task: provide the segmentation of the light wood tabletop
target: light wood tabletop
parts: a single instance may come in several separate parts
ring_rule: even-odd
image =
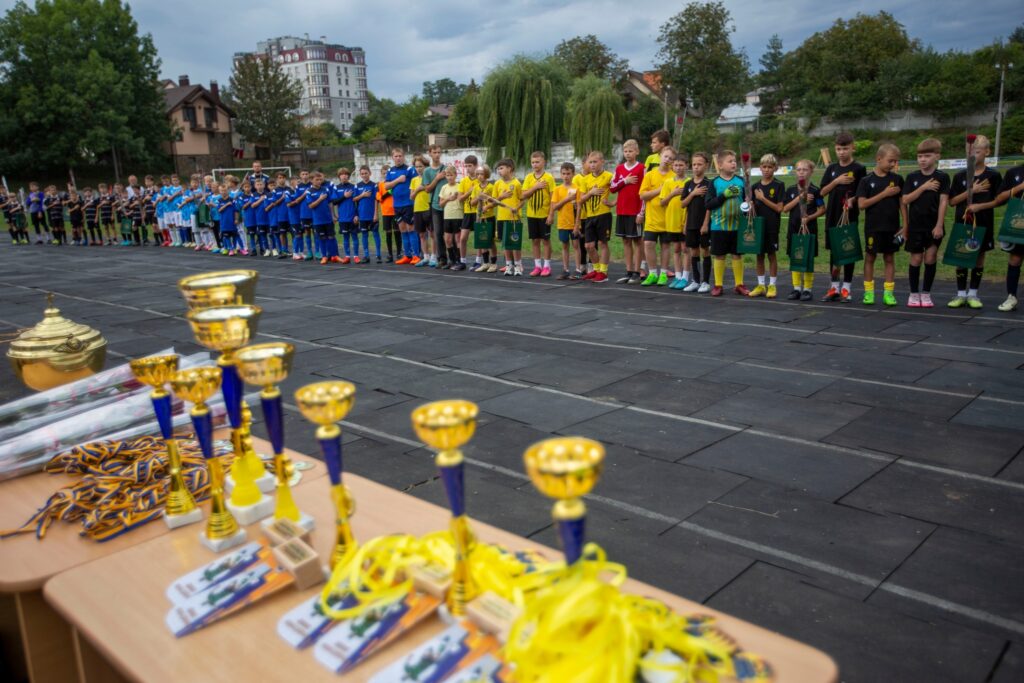
[[[282,681],[339,680],[315,660],[310,649],[295,651],[276,634],[276,623],[284,613],[321,588],[298,591],[289,587],[244,610],[183,638],[174,638],[163,621],[171,606],[164,591],[174,579],[216,557],[199,543],[194,532],[172,532],[60,574],[45,584],[44,596],[110,664],[131,680],[174,683],[185,681]],[[807,645],[630,579],[624,587],[628,591],[660,599],[680,612],[712,614],[741,647],[765,657],[774,668],[779,682],[832,683],[837,680],[837,667],[829,656]],[[449,511],[354,475],[345,475],[358,507],[352,524],[358,540],[396,532],[420,534],[447,528]],[[326,477],[295,490],[298,506],[317,519],[312,542],[322,558],[328,557],[333,541],[333,511]],[[442,630],[441,620],[435,616],[340,679],[361,682],[408,650]],[[553,558],[555,551],[488,525],[474,522],[474,529],[482,540],[500,543],[513,549],[534,548]],[[258,529],[249,527],[250,539],[258,537]]]

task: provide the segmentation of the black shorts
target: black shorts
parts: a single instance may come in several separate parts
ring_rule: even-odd
[[[472,232],[476,217],[476,213],[468,213],[470,214],[465,214],[461,220],[460,229],[461,231],[465,231]]]
[[[981,245],[980,250],[982,253],[990,251],[995,248],[995,228],[989,225],[986,230],[985,238]]]
[[[394,208],[395,213],[394,217],[396,223],[401,222],[411,226],[413,223],[413,208],[412,204],[407,206]]]
[[[144,223],[142,217],[132,217],[132,224],[133,228],[139,228],[143,227]]]
[[[686,229],[685,234],[685,243],[687,248],[694,249],[708,249],[710,246],[710,232],[702,234],[700,229]]]
[[[71,227],[74,229],[80,229],[83,225],[83,220],[79,217],[71,217],[70,220]]]
[[[765,226],[763,233],[762,246],[761,245],[760,255],[771,255],[777,253],[779,248],[779,236],[780,231],[778,226],[770,227]]]
[[[670,233],[663,231],[644,230],[643,239],[646,242],[659,243],[665,245],[673,241]]]
[[[396,220],[396,215],[383,215],[383,231],[386,233],[393,232],[397,230]]]
[[[335,236],[333,223],[330,224],[314,225],[313,228],[317,235],[321,239],[329,239]],[[258,230],[263,230],[265,226],[258,226]]]
[[[941,245],[942,237],[935,239],[932,235],[932,230],[908,230],[907,237],[904,247],[908,253],[917,254],[923,253],[933,246],[937,248]]]
[[[431,226],[431,217],[429,208],[424,211],[414,212],[413,219],[413,224],[417,233],[425,233]]]
[[[710,231],[710,252],[712,256],[738,255],[738,231],[733,231],[717,230],[715,231]]]
[[[444,234],[459,234],[462,226],[462,221],[461,217],[456,219],[445,219],[444,221],[443,228]]]
[[[607,242],[610,240],[612,223],[612,217],[611,213],[606,213],[600,215],[586,218],[583,223],[583,230],[586,243]]]
[[[300,223],[303,230],[308,230],[312,229],[312,218],[300,218]]]
[[[899,250],[899,246],[894,241],[897,231],[865,231],[865,253],[871,255],[894,253]]]
[[[155,214],[147,214],[144,218],[145,225],[150,226],[154,225],[157,223]]]
[[[546,218],[527,217],[528,236],[530,240],[535,240],[539,239],[546,240],[550,239],[551,227],[546,221]]]
[[[624,239],[639,239],[642,233],[642,229],[638,222],[636,215],[618,215],[615,224],[615,235]]]
[[[353,222],[349,221],[339,222],[338,226],[339,228],[339,232],[343,234],[352,234],[357,232],[358,228]]]

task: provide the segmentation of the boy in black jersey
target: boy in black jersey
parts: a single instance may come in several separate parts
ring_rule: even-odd
[[[710,161],[707,153],[700,151],[692,154],[692,180],[684,186],[680,204],[686,211],[686,222],[684,236],[685,245],[690,255],[692,278],[689,284],[683,288],[684,292],[708,293],[711,288],[710,281],[712,268],[711,264],[709,231],[703,230],[709,219],[705,201],[711,182],[705,175]]]
[[[835,139],[835,150],[838,162],[828,165],[822,179],[821,195],[828,198],[825,217],[826,233],[825,245],[827,250],[831,249],[827,230],[839,224],[845,206],[847,208],[849,223],[856,225],[858,220],[858,209],[856,193],[861,181],[867,174],[866,167],[853,160],[854,136],[848,132],[840,132]],[[855,264],[847,264],[841,267],[830,261],[831,277],[831,287],[822,300],[828,302],[840,301],[848,303],[852,301],[851,290]]]
[[[864,232],[865,240],[864,287],[863,305],[875,304],[874,287],[874,265],[877,254],[882,254],[884,262],[884,286],[883,301],[886,306],[897,306],[894,290],[895,284],[894,254],[906,238],[907,230],[907,207],[900,199],[904,182],[902,177],[893,172],[899,163],[900,151],[895,145],[886,143],[879,146],[876,156],[876,164],[872,172],[863,179],[858,187],[857,198],[859,207],[865,211]]]
[[[83,190],[84,194],[83,206],[88,245],[93,246],[97,246],[102,244],[102,236],[98,221],[98,214],[100,198],[95,195],[91,187],[87,187]]]
[[[1002,181],[1001,175],[996,171],[984,165],[990,150],[988,137],[977,135],[973,144],[975,171],[973,179],[973,204],[965,206],[967,195],[967,170],[958,172],[953,178],[950,194],[950,205],[954,206],[954,223],[965,223],[965,209],[967,221],[986,228],[984,239],[980,245],[978,258],[975,267],[971,270],[968,288],[968,269],[959,267],[956,271],[957,295],[946,305],[951,308],[960,308],[966,304],[973,309],[981,309],[983,305],[977,293],[983,276],[986,253],[994,248],[994,207],[998,204],[997,197]]]
[[[66,241],[65,227],[63,215],[63,202],[58,193],[54,184],[47,187],[45,198],[42,204],[47,216],[47,222],[50,227],[53,238],[53,244],[58,245],[63,245]]]
[[[917,159],[920,169],[908,174],[903,189],[902,203],[908,208],[909,221],[905,249],[910,255],[909,276],[910,292],[907,307],[933,307],[930,291],[935,278],[937,253],[944,234],[944,220],[949,199],[950,179],[947,174],[936,169],[941,153],[941,142],[934,138],[928,138],[917,146]],[[919,291],[922,261],[924,265],[924,278],[923,291]]]
[[[8,192],[5,186],[0,185],[0,204],[7,222],[13,244],[28,244],[28,233],[26,228],[27,224],[24,208],[16,194]]]
[[[777,255],[785,186],[782,182],[773,177],[779,165],[774,154],[765,154],[760,158],[761,181],[754,185],[752,192],[756,216],[763,218],[764,230],[762,247],[756,257],[757,285],[750,293],[751,297],[764,297],[772,299],[777,297],[777,274],[778,266]],[[768,281],[766,286],[765,257],[768,261]]]
[[[110,245],[114,244],[114,206],[116,199],[114,195],[110,193],[106,184],[101,183],[98,185],[99,201],[99,218],[101,229],[105,239],[100,243]]]
[[[788,242],[795,234],[810,234],[815,236],[812,245],[813,254],[811,259],[816,258],[818,249],[818,220],[825,212],[824,200],[820,197],[820,189],[809,182],[816,165],[810,159],[801,159],[795,165],[798,182],[788,188],[783,196],[783,210],[789,214],[787,234]],[[813,297],[812,291],[814,272],[813,267],[809,272],[791,272],[793,289],[787,297],[790,300],[812,301]],[[801,201],[806,202],[806,216],[801,207]]]
[[[1002,312],[1010,312],[1016,310],[1018,304],[1017,291],[1021,273],[1021,267],[1024,260],[1024,244],[1001,242],[1001,247],[1008,251],[1008,264],[1006,278],[1007,299],[997,308]],[[1008,169],[1003,177],[999,195],[997,199],[998,204],[1002,204],[1008,201],[1011,197],[1019,199],[1024,195],[1024,164]]]
[[[71,224],[72,238],[72,244],[79,246],[85,246],[85,242],[83,234],[84,214],[84,203],[82,199],[78,194],[75,188],[70,189],[68,198],[65,203],[68,213],[69,220]]]

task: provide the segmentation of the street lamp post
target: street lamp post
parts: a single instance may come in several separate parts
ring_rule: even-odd
[[[999,158],[1000,148],[1001,128],[1003,116],[1004,102],[1004,89],[1006,70],[1013,67],[1012,63],[1003,62],[1000,67],[1000,83],[996,125],[995,142],[994,154],[997,159]]]

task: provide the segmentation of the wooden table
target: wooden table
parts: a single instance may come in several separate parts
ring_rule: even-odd
[[[64,620],[43,598],[41,588],[50,578],[71,568],[115,555],[126,549],[162,536],[171,536],[170,543],[186,537],[198,543],[196,536],[202,524],[194,524],[171,531],[161,519],[154,521],[104,543],[99,543],[79,536],[80,525],[55,522],[41,541],[32,533],[0,540],[0,594],[13,595],[17,610],[17,626],[6,622],[0,626],[4,635],[20,634],[27,672],[33,683],[56,681],[61,683],[77,680],[79,674],[73,654],[74,644],[72,630]],[[9,530],[18,528],[37,511],[58,488],[77,481],[77,477],[39,473],[0,483],[0,529]],[[314,468],[305,470],[296,490],[327,473],[324,464],[290,450],[292,459],[310,461]],[[260,453],[271,453],[270,443],[254,438],[255,449]]]
[[[163,623],[170,606],[164,589],[179,576],[211,560],[212,554],[201,546],[193,534],[172,534],[157,538],[58,575],[47,583],[44,592],[47,600],[119,671],[133,681],[176,683],[198,681],[279,681],[338,680],[337,676],[316,662],[310,650],[295,651],[276,635],[276,623],[282,615],[321,587],[300,592],[289,588],[196,633],[176,639]],[[763,656],[773,665],[779,682],[832,683],[837,680],[837,667],[828,656],[809,646],[630,579],[625,589],[662,600],[681,612],[710,614],[719,618],[721,626],[746,649]],[[447,528],[447,510],[354,475],[345,476],[358,504],[353,526],[358,540],[395,532],[419,534]],[[317,519],[312,541],[323,559],[328,556],[333,542],[333,511],[325,478],[295,491],[298,506]],[[417,644],[441,631],[442,624],[436,616],[344,677],[345,681],[362,681]],[[473,527],[481,539],[516,548],[532,547],[554,557],[554,551],[488,525],[476,522]],[[250,538],[259,532],[250,527]]]

